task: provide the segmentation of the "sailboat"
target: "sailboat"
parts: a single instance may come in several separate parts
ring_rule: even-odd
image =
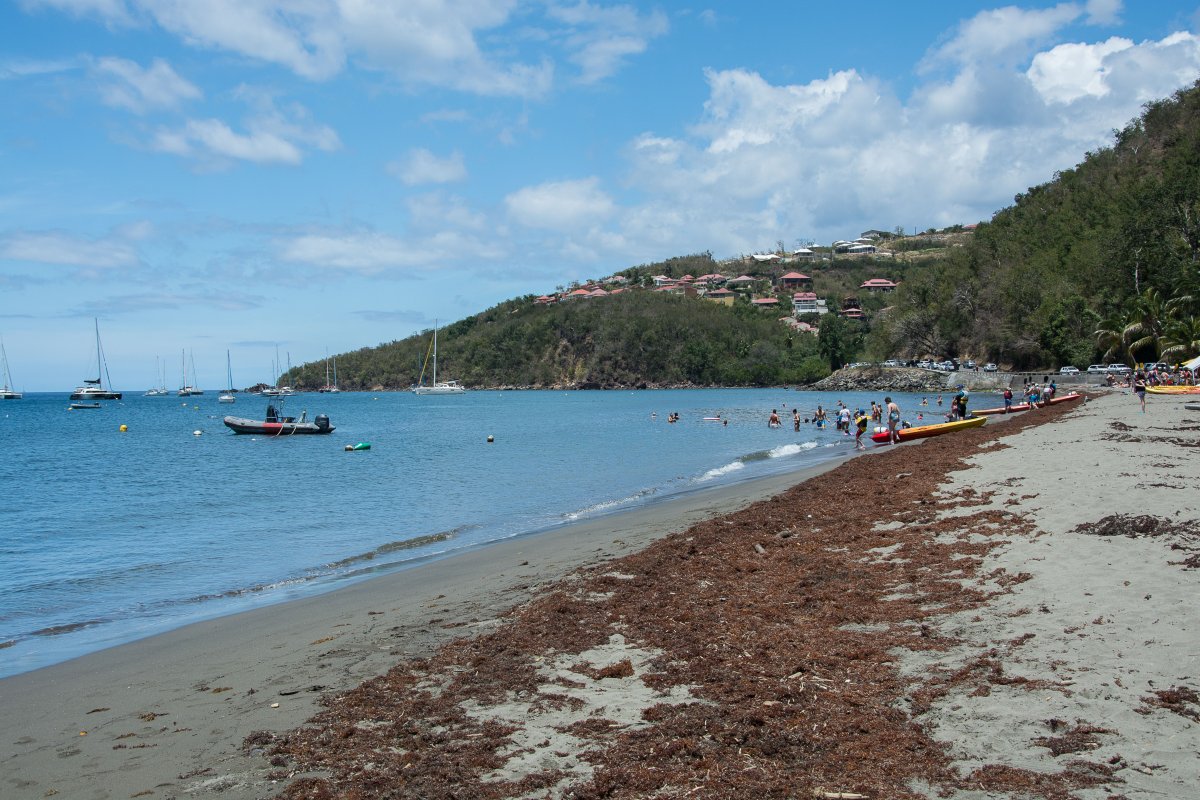
[[[2,339],[0,339],[0,361],[3,367],[3,386],[0,390],[0,399],[7,400],[18,400],[23,398],[23,394],[14,390],[13,386],[6,354]]]
[[[336,364],[336,358],[333,362],[333,378],[331,384],[330,377],[330,361],[327,354],[325,368],[326,374],[325,376],[326,380],[324,385],[318,389],[318,393],[339,393],[340,389],[337,387]]]
[[[183,397],[197,395],[203,395],[204,391],[196,386],[194,358],[194,353],[191,360],[192,374],[192,381],[189,383],[187,379],[186,360],[181,350],[181,387],[178,392],[178,396]]]
[[[431,347],[433,366],[432,383],[427,386],[423,384],[424,367],[422,367],[421,375],[417,385],[412,387],[413,393],[417,395],[436,395],[459,394],[465,393],[466,389],[456,381],[447,381],[439,382],[437,378],[437,322],[436,319]],[[428,353],[426,361],[428,362]]]
[[[160,365],[160,360],[156,356],[156,377],[160,377],[160,382],[158,387],[149,389],[145,392],[144,396],[149,397],[164,397],[170,394],[166,387],[165,370],[165,365]]]
[[[102,378],[107,379],[111,388],[111,380],[108,374],[107,366],[104,358],[98,328],[98,319],[94,319],[97,366],[97,379],[84,379],[84,386],[76,387],[70,396],[70,400],[122,399],[122,393],[106,389]]]
[[[227,350],[227,388],[218,398],[218,403],[233,403],[237,400],[234,395],[235,391],[233,387],[229,350]]]

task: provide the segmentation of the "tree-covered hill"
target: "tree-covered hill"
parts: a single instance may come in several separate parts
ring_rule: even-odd
[[[819,356],[816,337],[793,331],[778,322],[780,311],[764,311],[742,303],[728,307],[702,299],[637,290],[604,297],[537,306],[532,296],[509,301],[440,329],[438,336],[438,379],[456,379],[471,387],[590,387],[783,385],[814,381],[828,372],[828,359]],[[336,356],[339,383],[343,389],[404,389],[417,382],[431,343],[431,331],[405,339]],[[297,387],[315,388],[324,383],[324,361],[294,369],[286,379]]]
[[[969,355],[1022,367],[1081,365],[1104,356],[1129,362],[1151,360],[1170,350],[1176,357],[1190,351],[1186,343],[1200,344],[1191,298],[1197,297],[1200,260],[1200,88],[1198,84],[1167,99],[1148,104],[1142,116],[1117,133],[1113,146],[1088,154],[1081,164],[1016,197],[1014,204],[978,227],[972,240],[904,280],[888,319],[872,331],[873,350],[915,354]]]

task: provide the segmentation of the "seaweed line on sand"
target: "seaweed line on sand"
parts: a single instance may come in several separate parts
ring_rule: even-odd
[[[1010,420],[1000,430],[982,428],[856,459],[739,512],[707,520],[660,540],[640,552],[579,571],[508,615],[503,625],[489,633],[454,641],[427,659],[408,661],[346,693],[325,698],[326,709],[300,728],[284,734],[255,733],[245,746],[264,748],[287,798],[456,798],[833,797],[908,798],[965,788],[1067,799],[1078,787],[1119,782],[1113,766],[1074,759],[1050,774],[990,764],[963,776],[951,768],[951,756],[926,728],[923,710],[954,686],[985,692],[993,685],[1019,683],[1003,670],[1004,649],[1021,647],[1022,640],[1004,643],[954,671],[906,677],[896,668],[896,648],[937,653],[957,643],[935,632],[938,616],[979,607],[1024,577],[979,574],[982,557],[1013,534],[1033,527],[1011,510],[984,509],[973,492],[954,499],[937,495],[946,476],[1000,437],[1036,424],[1052,424],[1065,408]],[[1078,727],[1071,735],[1087,744],[1102,729]],[[941,513],[961,501],[965,506],[953,518]],[[1051,743],[1067,752],[1075,740]]]

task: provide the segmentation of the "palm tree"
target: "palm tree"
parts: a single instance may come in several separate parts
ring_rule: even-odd
[[[1138,323],[1135,317],[1130,314],[1117,313],[1107,318],[1093,334],[1098,347],[1104,349],[1103,360],[1107,363],[1117,362],[1130,363],[1130,332]]]
[[[1163,346],[1161,357],[1169,363],[1178,363],[1192,358],[1200,354],[1200,318],[1194,316],[1169,320],[1165,329],[1162,342]]]

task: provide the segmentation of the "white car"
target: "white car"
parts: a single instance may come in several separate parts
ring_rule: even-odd
[[[1065,366],[1060,368],[1059,375],[1076,375],[1080,373],[1079,369],[1073,366]]]
[[[890,359],[883,362],[883,367],[901,367],[902,365],[900,361],[894,359]]]
[[[1090,374],[1105,374],[1108,370],[1108,366],[1101,364],[1094,364],[1088,366],[1086,372]]]
[[[998,367],[996,364],[988,362],[990,363],[985,364],[983,368],[984,372],[994,372],[998,371]]]
[[[1128,374],[1132,372],[1131,368],[1124,364],[1113,364],[1108,366],[1106,371],[1110,374]]]

